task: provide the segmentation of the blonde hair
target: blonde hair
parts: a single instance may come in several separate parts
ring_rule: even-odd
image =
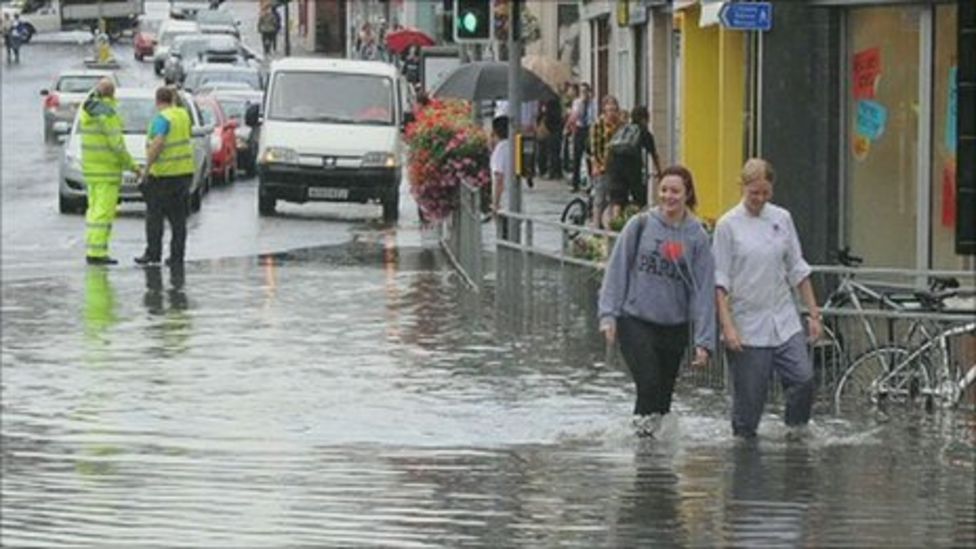
[[[742,169],[740,176],[740,181],[742,185],[747,185],[755,181],[764,180],[772,184],[775,179],[775,173],[771,163],[764,159],[760,158],[752,158],[747,160]]]

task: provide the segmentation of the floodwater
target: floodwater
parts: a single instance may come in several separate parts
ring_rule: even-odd
[[[360,238],[351,243],[272,256],[191,262],[184,271],[89,268],[3,282],[2,542],[9,547],[277,547],[316,546],[453,547],[880,546],[960,547],[976,545],[976,497],[974,493],[976,422],[971,413],[929,415],[918,410],[855,419],[818,414],[809,439],[789,441],[772,408],[754,445],[730,437],[725,395],[683,383],[677,397],[677,423],[665,441],[637,439],[628,424],[633,395],[626,369],[606,357],[599,341],[558,330],[517,333],[487,298],[471,297],[435,249],[391,247],[380,238]]]

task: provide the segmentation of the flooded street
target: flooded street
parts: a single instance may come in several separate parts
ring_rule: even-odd
[[[684,371],[676,395],[676,420],[662,441],[637,438],[630,423],[634,397],[630,375],[620,359],[607,353],[595,329],[595,302],[569,302],[566,317],[535,314],[551,304],[528,301],[502,307],[492,285],[481,295],[469,291],[441,252],[435,235],[422,229],[405,185],[399,224],[384,225],[378,205],[284,203],[275,217],[258,217],[254,177],[215,188],[190,220],[186,268],[137,269],[131,259],[144,250],[144,205],[124,204],[114,226],[112,252],[122,263],[108,270],[84,265],[84,217],[56,212],[59,145],[43,145],[40,90],[61,70],[79,65],[89,46],[39,41],[24,49],[22,65],[3,67],[2,156],[2,270],[0,405],[0,543],[5,547],[533,547],[822,546],[976,547],[976,417],[971,411],[929,413],[909,409],[841,419],[818,405],[809,439],[788,441],[778,406],[769,406],[756,444],[732,438],[726,393],[696,386]],[[123,86],[156,86],[150,63],[134,63],[130,44],[118,45]],[[253,33],[257,2],[234,2],[248,33]]]
[[[628,423],[633,390],[623,365],[604,362],[602,346],[557,332],[514,335],[486,300],[472,299],[435,249],[392,248],[376,233],[341,246],[314,248],[279,255],[188,264],[183,278],[166,270],[92,269],[3,284],[3,539],[5,546],[163,546],[167,547],[360,546],[432,547],[441,546],[836,545],[963,546],[975,543],[972,416],[909,414],[851,422],[819,414],[810,441],[788,442],[775,417],[766,418],[758,445],[736,443],[728,431],[725,396],[683,384],[678,393],[679,423],[673,437],[657,442],[635,438]]]

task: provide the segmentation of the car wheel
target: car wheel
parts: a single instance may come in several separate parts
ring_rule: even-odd
[[[265,216],[274,214],[276,209],[276,199],[272,196],[268,196],[264,194],[259,190],[258,205],[259,215]]]
[[[398,189],[395,188],[389,192],[387,198],[382,202],[383,216],[383,221],[391,223],[397,221],[399,216],[399,194]]]

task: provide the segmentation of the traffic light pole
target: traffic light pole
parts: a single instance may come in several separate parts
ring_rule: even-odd
[[[507,47],[509,56],[508,81],[509,147],[512,161],[508,163],[505,183],[509,191],[509,199],[508,210],[515,213],[522,213],[522,196],[519,178],[515,171],[515,159],[518,154],[516,137],[521,131],[521,102],[519,80],[520,67],[522,54],[520,40],[520,22],[521,0],[510,0],[509,4],[508,37]],[[516,242],[520,242],[517,220],[509,220],[509,239]]]

